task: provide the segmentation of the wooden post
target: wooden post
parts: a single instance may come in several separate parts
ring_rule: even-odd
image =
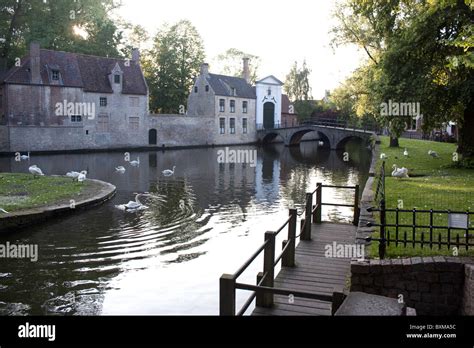
[[[302,240],[311,240],[311,225],[312,217],[311,219],[312,213],[312,197],[313,197],[312,193],[306,193],[305,217],[306,224],[303,232],[304,234],[304,239]]]
[[[318,207],[315,213],[316,217],[315,218],[315,223],[321,223],[322,221],[322,217],[321,219],[322,213],[322,183],[317,183],[316,198],[316,204]]]
[[[289,213],[290,219],[288,225],[288,238],[287,242],[291,244],[290,245],[283,256],[282,261],[282,267],[295,267],[295,247],[297,217],[297,209],[289,209]]]
[[[233,275],[227,274],[223,274],[220,278],[220,287],[219,310],[220,316],[235,316],[235,300],[236,296],[235,285],[235,279]]]
[[[263,291],[257,291],[256,294],[256,307],[263,307],[263,295],[264,295]],[[263,277],[263,272],[259,272],[257,275],[256,280],[256,284],[258,285],[262,279]]]
[[[333,292],[333,299],[331,311],[331,314],[334,316],[336,312],[342,304],[344,301],[346,296],[344,294],[342,289],[338,289]]]
[[[267,274],[262,284],[262,285],[268,287],[274,287],[274,272],[275,250],[275,233],[271,231],[267,231],[265,234],[265,241],[268,241],[265,247],[264,252],[264,262],[263,275]],[[264,293],[262,297],[262,307],[271,307],[273,304],[273,293]]]
[[[356,185],[355,188],[354,207],[354,215],[353,224],[356,226],[358,226],[359,220],[360,211],[359,204],[359,192],[360,188],[359,185]]]
[[[379,251],[379,255],[380,259],[384,259],[386,248],[385,231],[386,219],[385,204],[385,200],[383,197],[380,203],[380,234]]]

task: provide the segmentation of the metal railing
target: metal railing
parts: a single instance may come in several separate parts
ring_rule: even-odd
[[[257,307],[271,307],[274,302],[274,294],[321,300],[331,302],[333,315],[343,300],[344,296],[341,290],[334,291],[332,295],[326,295],[299,291],[292,289],[274,288],[275,268],[281,260],[282,267],[295,267],[295,261],[296,239],[300,236],[300,240],[307,241],[311,240],[311,223],[321,223],[322,205],[354,207],[354,224],[358,224],[360,210],[359,205],[359,185],[353,186],[343,186],[325,185],[317,183],[315,191],[306,194],[304,217],[300,223],[300,235],[296,236],[297,220],[298,213],[296,209],[289,209],[289,218],[275,231],[269,231],[265,232],[264,242],[244,264],[234,274],[223,274],[220,278],[220,287],[219,314],[227,316],[244,315],[255,298]],[[353,189],[355,193],[354,204],[348,204],[326,203],[322,202],[322,191],[323,187]],[[240,283],[236,281],[263,251],[263,272],[257,273],[256,285]],[[236,313],[236,289],[252,291],[252,293],[240,310]],[[275,258],[276,236],[288,226],[287,240],[283,240],[281,253]],[[315,202],[313,206],[313,195]]]
[[[301,119],[296,122],[290,122],[276,123],[271,127],[265,127],[264,124],[258,123],[256,126],[258,130],[269,130],[285,128],[298,127],[310,125],[339,128],[356,131],[371,132],[375,132],[380,133],[381,129],[378,125],[374,124],[370,124],[363,122],[354,121],[346,120],[341,120],[329,118],[309,118],[305,119]]]

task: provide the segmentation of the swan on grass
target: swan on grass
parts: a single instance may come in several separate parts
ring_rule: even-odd
[[[176,166],[175,167],[174,165],[172,170],[168,169],[162,171],[162,174],[165,176],[170,176],[174,175],[174,173]]]
[[[77,178],[78,183],[79,182],[82,182],[86,180],[87,171],[81,171],[81,172]]]
[[[34,178],[36,178],[36,176],[44,176],[44,175],[41,169],[36,165],[33,165],[29,167],[29,171],[32,175],[33,173]]]
[[[380,155],[380,159],[383,160],[384,160],[388,159],[388,155],[387,157],[385,153],[381,153]]]
[[[66,173],[66,176],[72,178],[73,180],[77,180],[80,181],[79,178],[80,176],[82,180],[81,180],[82,182],[87,174],[87,172],[88,171],[84,170],[80,172],[73,171]]]
[[[0,208],[0,212],[4,213],[5,214],[11,214],[9,212],[2,208]]]
[[[407,156],[408,158],[409,154],[406,148],[405,147],[403,154],[406,158]]]
[[[400,168],[397,168],[397,166],[395,163],[392,167],[393,169],[392,174],[391,172],[392,177],[403,178],[408,178],[408,169],[404,167]]]
[[[428,151],[428,155],[429,155],[434,158],[439,158],[439,156],[437,152],[430,150]]]

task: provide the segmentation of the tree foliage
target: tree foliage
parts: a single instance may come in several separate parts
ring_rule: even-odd
[[[154,44],[149,53],[149,61],[145,63],[145,74],[150,90],[150,109],[155,112],[168,113],[176,113],[180,111],[180,105],[185,106],[189,92],[193,84],[193,80],[197,75],[201,65],[205,58],[203,42],[196,28],[188,20],[183,20],[171,26],[164,25],[153,39]]]
[[[121,2],[114,0],[83,0],[79,1],[61,0],[48,1],[36,0],[2,0],[0,4],[0,36],[3,40],[0,44],[0,51],[1,69],[5,69],[11,66],[16,58],[21,57],[27,52],[29,43],[36,40],[43,48],[98,55],[103,56],[119,56],[118,46],[122,39],[121,32],[110,16],[110,11],[119,7]],[[85,35],[78,35],[78,30],[82,31]]]
[[[298,67],[298,63],[295,61],[288,74],[286,77],[284,87],[286,93],[291,101],[299,101],[304,100],[306,101],[312,99],[311,94],[311,88],[309,82],[309,76],[311,72],[304,59],[301,68]]]
[[[253,84],[257,81],[259,65],[260,65],[260,59],[259,57],[242,51],[235,48],[231,48],[223,53],[219,54],[216,58],[217,63],[221,66],[221,74],[229,76],[241,77],[243,69],[243,58],[249,58],[250,79],[250,83]]]

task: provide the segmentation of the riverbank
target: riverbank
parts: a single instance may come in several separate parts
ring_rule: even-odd
[[[0,173],[0,207],[9,213],[0,212],[0,232],[4,232],[19,228],[48,219],[54,216],[70,213],[80,209],[100,203],[112,197],[115,192],[115,186],[102,181],[89,179],[82,183],[63,176],[43,176],[35,178],[30,174],[16,173]]]
[[[400,138],[400,148],[389,148],[389,137],[381,137],[380,153],[385,153],[387,157],[385,163],[386,177],[385,184],[386,208],[396,208],[411,209],[465,211],[474,209],[474,170],[457,167],[456,144],[435,142]],[[387,257],[443,255],[453,256],[453,249],[443,246],[439,249],[435,242],[432,249],[427,244],[422,248],[418,244],[414,249],[411,245],[406,247],[401,242],[397,248],[392,242],[387,248]],[[408,167],[409,178],[398,179],[391,176],[392,167],[395,163],[399,167]],[[433,218],[433,226],[447,226],[447,214],[436,213]],[[399,224],[412,225],[412,214],[406,213],[399,216]],[[429,225],[429,214],[417,215],[416,225]],[[416,239],[420,240],[423,231],[425,242],[429,237],[429,229],[419,229],[416,233]],[[438,241],[438,234],[442,234],[443,242],[447,237],[447,229],[435,229],[435,241]],[[454,230],[450,240],[454,240],[458,232],[462,244],[465,240],[463,231]],[[378,254],[378,243],[374,242],[371,246],[370,254],[375,258]],[[474,250],[466,251],[464,247],[456,251],[461,255],[474,255]],[[412,228],[399,228],[400,237],[406,231],[411,240]],[[388,223],[394,223],[395,219],[394,213],[387,213]],[[383,161],[377,158],[376,167],[378,176]],[[437,152],[438,158],[428,155],[429,150]],[[392,239],[395,235],[395,228],[389,228]],[[374,179],[373,187],[374,193],[378,182]],[[403,155],[405,148],[409,156]],[[470,227],[474,225],[471,220]]]

